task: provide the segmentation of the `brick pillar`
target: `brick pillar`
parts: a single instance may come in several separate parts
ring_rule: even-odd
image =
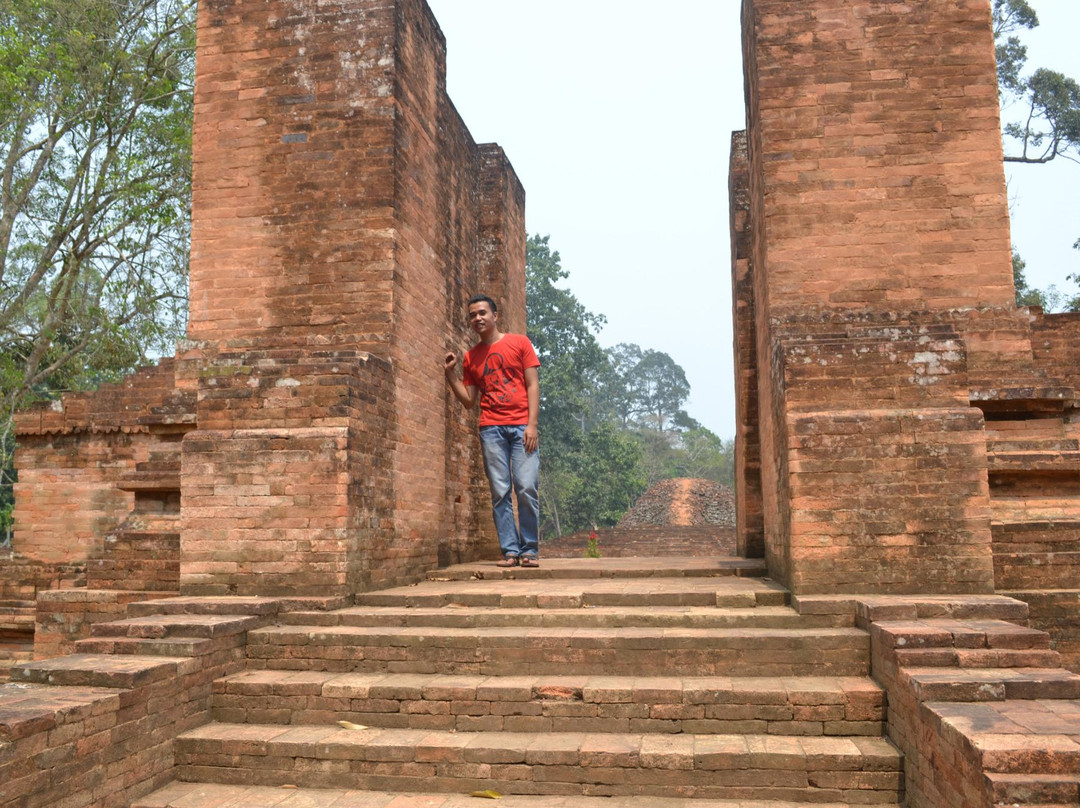
[[[1002,165],[993,41],[987,0],[935,0],[906,4],[817,0],[744,0],[743,15],[747,102],[753,317],[765,548],[771,573],[799,591],[987,591],[992,590],[985,457],[981,414],[968,407],[966,344],[953,328],[959,310],[1013,308],[1007,205]],[[872,373],[860,363],[866,356],[874,359]]]
[[[195,343],[182,372],[198,389],[198,429],[185,437],[182,479],[181,584],[183,591],[338,595],[415,579],[443,559],[477,556],[484,538],[475,531],[480,503],[466,494],[479,469],[469,416],[449,405],[441,365],[444,350],[466,348],[462,301],[491,277],[509,301],[510,316],[524,322],[524,194],[504,193],[492,202],[487,193],[491,147],[477,147],[446,95],[444,37],[423,0],[270,0],[264,3],[215,1],[200,5],[195,107],[190,337]],[[505,223],[505,244],[494,267],[487,242],[490,217]],[[504,158],[503,184],[521,190]]]

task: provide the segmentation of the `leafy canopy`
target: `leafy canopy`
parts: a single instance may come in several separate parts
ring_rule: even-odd
[[[0,458],[3,469],[10,469],[12,417],[16,406],[120,377],[153,354],[167,350],[184,328],[188,252],[195,1],[187,0],[0,0]]]
[[[1017,33],[1039,26],[1038,16],[1028,0],[993,0],[993,19],[999,86],[1003,107],[1018,105],[1019,111],[1004,128],[1006,147],[1005,161],[1027,163],[1047,163],[1059,157],[1075,160],[1080,156],[1080,83],[1060,72],[1041,67],[1024,76],[1028,54]]]

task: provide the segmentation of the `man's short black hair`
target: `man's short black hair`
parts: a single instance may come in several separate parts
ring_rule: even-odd
[[[488,304],[492,313],[497,313],[497,305],[492,298],[484,294],[478,294],[470,298],[467,303],[467,308],[476,303],[485,302]]]

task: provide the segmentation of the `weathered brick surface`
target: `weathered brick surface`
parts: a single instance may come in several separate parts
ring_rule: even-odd
[[[49,563],[83,561],[101,551],[105,535],[117,527],[132,509],[136,495],[119,485],[157,450],[163,440],[152,433],[148,422],[184,418],[190,402],[174,390],[174,362],[166,358],[154,367],[142,369],[118,384],[105,386],[92,393],[69,394],[50,405],[39,405],[16,416],[18,443],[14,547],[25,557]]]
[[[1066,736],[1074,734],[1080,677],[1060,668],[1058,654],[1045,650],[1050,640],[1044,632],[1012,622],[1026,617],[1026,604],[1002,597],[956,598],[880,597],[858,603],[859,620],[871,633],[873,676],[887,691],[889,737],[905,752],[906,797],[912,808],[983,808],[995,804],[1023,804],[1024,794],[1054,793],[1059,772],[1076,772],[1080,762],[1080,746]],[[995,773],[1023,773],[1019,783],[994,778]]]
[[[982,419],[975,409],[920,409],[801,413],[790,417],[789,473],[791,502],[790,577],[797,591],[916,591],[989,592],[993,587]]]
[[[416,578],[441,562],[466,561],[497,552],[481,479],[474,417],[450,401],[439,365],[443,352],[468,347],[463,303],[475,291],[498,295],[506,328],[524,329],[524,192],[500,147],[475,144],[445,92],[445,41],[429,10],[421,0],[305,2],[251,5],[212,3],[200,7],[195,106],[190,338],[172,359],[95,393],[73,396],[21,416],[16,546],[28,557],[44,561],[90,558],[93,587],[168,591],[305,593],[335,595]],[[152,538],[137,517],[155,503],[164,510],[184,509],[179,552],[163,534]]]
[[[128,604],[152,598],[159,593],[137,591],[81,589],[40,592],[36,601],[36,616],[34,628],[34,659],[42,660],[74,653],[76,642],[90,635],[92,624],[117,619],[124,616]]]
[[[387,3],[354,1],[265,7],[209,6],[200,9],[200,60],[196,104],[191,337],[205,341],[214,374],[200,374],[199,430],[185,446],[182,586],[190,592],[346,592],[415,577],[441,561],[468,560],[494,551],[483,511],[472,419],[449,401],[436,359],[445,351],[466,348],[463,314],[467,296],[484,288],[501,297],[505,325],[523,327],[524,193],[500,148],[475,145],[445,93],[445,42],[428,8],[415,0]],[[286,429],[342,429],[334,444],[298,446],[291,465],[312,479],[309,490],[268,494],[257,486],[280,486],[272,449],[257,446],[262,430],[282,448]],[[362,364],[360,387],[347,393],[346,366]],[[369,351],[366,359],[326,359],[336,350]],[[304,364],[334,361],[343,366],[307,374]],[[241,502],[230,487],[260,480]],[[238,541],[229,552],[216,546],[227,534]],[[289,510],[284,524],[265,520]],[[277,372],[278,389],[269,389],[266,379]],[[214,536],[200,532],[214,520]],[[267,59],[278,67],[268,76]]]
[[[213,680],[242,671],[244,634],[219,631],[222,636],[203,645],[199,652],[184,658],[165,656],[74,655],[22,665],[12,670],[13,683],[0,687],[0,804],[7,806],[89,805],[120,808],[168,783],[173,777],[175,735],[207,722]]]
[[[743,9],[754,216],[758,244],[753,257],[768,296],[762,299],[772,316],[813,304],[839,308],[911,311],[985,305],[1010,306],[1013,298],[1007,208],[998,122],[998,100],[988,4],[982,0],[930,0],[917,6],[813,0],[793,9],[783,0],[745,0]]]
[[[187,594],[341,594],[370,586],[373,578],[408,574],[408,568],[386,572],[392,535],[393,481],[384,459],[389,455],[393,437],[389,363],[357,352],[325,352],[320,357],[300,349],[222,353],[207,355],[200,404],[200,429],[187,435],[184,442],[181,517],[181,587]]]
[[[1063,666],[1080,674],[1080,589],[1061,589],[1057,590],[1019,590],[1006,593],[1026,603],[1030,610],[1029,625],[1045,631],[1050,635],[1053,649],[1061,655]]]

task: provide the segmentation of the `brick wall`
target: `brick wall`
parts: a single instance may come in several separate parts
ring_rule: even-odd
[[[387,459],[395,436],[391,373],[388,361],[354,351],[315,351],[298,347],[289,349],[206,352],[192,363],[204,380],[199,403],[199,429],[186,435],[183,444],[181,499],[181,591],[190,594],[343,594],[370,586],[375,579],[404,577],[409,568],[390,573],[376,571],[395,563],[392,550],[394,482]]]
[[[370,347],[388,342],[391,328],[391,293],[394,271],[394,69],[394,3],[358,0],[283,2],[258,3],[211,2],[200,5],[198,23],[199,46],[195,95],[194,166],[189,336],[195,340],[318,337],[347,337]]]
[[[14,488],[16,502],[13,546],[25,558],[49,563],[84,561],[101,548],[106,534],[115,528],[133,508],[134,494],[117,488],[117,482],[147,458],[156,441],[143,421],[173,397],[173,361],[165,358],[158,366],[142,369],[118,384],[105,385],[91,393],[70,394],[50,404],[38,405],[16,416],[18,446],[16,461],[19,479]]]
[[[768,247],[756,265],[766,270],[770,297],[766,304],[773,314],[817,304],[832,308],[906,310],[1012,305],[1013,294],[1006,191],[1003,175],[994,51],[987,0],[929,0],[917,4],[853,3],[843,0],[810,0],[795,7],[785,0],[745,0],[743,8],[752,170],[759,184],[760,217],[754,220]]]
[[[791,507],[790,580],[797,592],[993,592],[993,570],[990,549],[990,520],[981,414],[975,409],[925,409],[798,413],[791,418],[789,459]]]

